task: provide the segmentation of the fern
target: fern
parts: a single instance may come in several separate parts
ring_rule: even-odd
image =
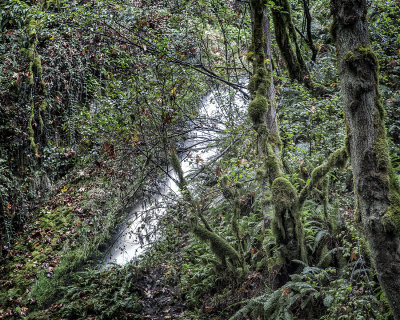
[[[321,267],[326,259],[332,255],[333,254],[340,250],[344,250],[344,248],[342,247],[336,247],[338,248],[334,248],[328,251],[320,260],[317,265],[317,267]]]

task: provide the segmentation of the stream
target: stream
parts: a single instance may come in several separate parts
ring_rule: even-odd
[[[225,133],[226,125],[227,121],[237,121],[232,118],[239,118],[245,116],[244,108],[246,101],[238,94],[232,95],[226,90],[220,91],[216,89],[210,92],[200,103],[198,120],[193,121],[190,125],[191,131],[188,138],[184,143],[185,151],[181,156],[181,163],[183,171],[186,177],[196,172],[209,162],[218,158],[217,146],[217,142],[221,135]],[[106,253],[101,268],[107,268],[116,264],[123,265],[139,258],[146,250],[148,246],[158,239],[158,219],[165,214],[165,210],[164,197],[171,193],[180,196],[179,189],[176,183],[176,174],[170,167],[165,181],[159,191],[151,197],[150,201],[144,201],[133,207],[127,215],[124,221],[120,226],[113,244]],[[234,110],[232,113],[232,105]]]

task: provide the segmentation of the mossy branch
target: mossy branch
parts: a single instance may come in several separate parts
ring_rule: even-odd
[[[204,217],[201,213],[200,207],[198,203],[194,199],[192,195],[188,189],[187,182],[184,176],[184,173],[179,158],[175,149],[173,149],[170,153],[169,159],[172,166],[174,170],[178,175],[178,179],[177,183],[185,199],[190,205],[193,213],[197,212],[197,215],[204,224],[207,229],[212,233],[212,228]]]
[[[208,230],[204,227],[194,223],[192,229],[194,234],[201,240],[209,243],[212,251],[221,261],[226,266],[226,258],[229,258],[234,265],[239,265],[241,259],[237,251],[224,239],[214,232]]]
[[[299,203],[301,207],[307,198],[312,190],[325,176],[328,172],[334,168],[343,168],[346,164],[348,157],[348,152],[346,147],[343,147],[333,152],[323,164],[317,167],[312,171],[311,175],[311,179],[307,185],[301,190],[299,197]]]
[[[175,149],[173,149],[170,153],[170,162],[174,170],[178,176],[178,185],[181,190],[183,190],[187,188],[187,182],[185,178],[179,158]],[[185,192],[188,193],[190,192],[186,190]]]

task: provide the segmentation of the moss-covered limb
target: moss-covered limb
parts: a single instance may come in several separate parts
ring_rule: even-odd
[[[173,149],[170,153],[169,159],[172,166],[174,170],[178,176],[178,185],[181,190],[183,190],[187,189],[187,182],[184,176],[184,172],[183,172],[180,160],[175,149]],[[185,192],[187,193],[190,192],[186,190]]]
[[[348,152],[346,147],[343,147],[333,152],[323,164],[317,167],[312,171],[311,175],[311,179],[309,183],[301,190],[299,197],[299,203],[301,207],[302,205],[309,195],[312,190],[326,175],[329,171],[335,168],[343,168],[347,162],[348,156]]]
[[[205,218],[201,211],[202,210],[200,210],[199,209],[197,214],[200,219],[203,223],[205,227],[208,231],[213,232],[213,230],[206,219]]]
[[[275,6],[271,8],[276,40],[280,51],[288,70],[290,78],[293,80],[297,80],[304,83],[308,87],[312,87],[311,81],[308,76],[309,74],[308,70],[303,58],[297,41],[296,32],[292,21],[290,4],[288,0],[275,0]]]
[[[261,0],[251,0],[250,2],[253,18],[252,43],[251,45],[254,51],[253,60],[253,75],[249,83],[249,89],[253,99],[257,97],[257,104],[260,105],[260,99],[266,99],[267,93],[272,83],[272,76],[271,71],[266,68],[265,53],[264,46],[267,40],[264,30],[264,25],[265,21],[264,17],[265,13],[265,1]],[[269,103],[261,100],[262,108],[266,113]],[[252,120],[256,119],[261,124],[260,117],[256,117],[257,113],[256,111],[253,117],[252,115]],[[255,111],[259,109],[254,107]]]
[[[173,149],[170,153],[169,159],[172,166],[178,176],[178,185],[185,199],[190,207],[190,211],[198,217],[203,223],[206,229],[212,232],[212,228],[202,214],[202,209],[200,204],[193,197],[191,193],[188,189],[187,181],[186,181],[179,158],[175,149]]]
[[[278,128],[275,104],[274,88],[272,78],[271,57],[270,42],[269,25],[269,21],[266,8],[266,1],[262,0],[252,0],[250,2],[252,13],[252,42],[251,47],[254,52],[253,59],[253,75],[250,80],[249,84],[249,88],[252,98],[248,108],[249,115],[258,134],[258,138],[259,152],[263,157],[266,153],[266,140],[270,143],[273,151],[278,159],[280,158],[281,144]]]
[[[209,243],[212,251],[221,261],[226,266],[226,260],[228,257],[233,265],[239,265],[241,260],[239,254],[229,243],[216,233],[208,230],[204,227],[198,224],[197,222],[193,221],[192,230],[195,235],[201,240]]]
[[[41,134],[43,132],[44,124],[42,114],[46,109],[47,107],[47,103],[44,99],[39,108],[38,116],[39,118],[39,128]]]
[[[239,193],[233,188],[228,186],[228,178],[225,176],[221,179],[220,184],[222,191],[222,193],[226,199],[232,202],[233,202],[233,213],[232,217],[231,222],[232,229],[238,241],[240,241],[239,230],[238,221],[240,217],[240,212]]]
[[[303,231],[298,203],[297,193],[293,185],[286,179],[282,177],[278,177],[272,184],[272,199],[274,207],[274,217],[272,223],[272,231],[276,238],[277,246],[278,244],[282,261],[288,268],[290,272],[295,272],[292,260],[296,259],[300,259],[307,263],[307,258]]]

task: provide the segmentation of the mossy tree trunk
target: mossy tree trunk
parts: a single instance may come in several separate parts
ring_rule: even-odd
[[[297,80],[304,83],[310,89],[312,85],[309,75],[308,69],[303,58],[297,39],[296,32],[292,19],[290,5],[288,0],[274,0],[275,5],[271,8],[276,40],[277,43],[282,56],[288,70],[289,76],[292,80]]]
[[[267,139],[267,134],[271,137],[275,137],[275,143],[272,144],[272,149],[277,159],[281,160],[281,143],[279,137],[279,132],[275,94],[275,88],[272,76],[272,61],[271,40],[270,19],[269,19],[267,7],[265,6],[259,8],[262,12],[263,15],[261,24],[263,31],[263,39],[262,43],[264,51],[264,64],[266,68],[269,85],[265,93],[265,97],[269,102],[269,108],[263,117],[264,124],[267,130],[262,131],[262,125],[259,131],[262,135],[258,135],[258,149],[259,153],[262,157],[264,156],[263,145],[263,141]],[[269,214],[270,210],[270,202],[265,199],[261,204],[261,209],[266,227],[270,224],[270,218]],[[266,194],[268,186],[265,175],[260,176],[261,188],[263,194]],[[250,6],[252,22],[252,30],[254,35],[256,21],[255,20],[255,5]],[[253,99],[256,97],[255,82],[252,82],[249,87],[251,95]],[[253,74],[257,74],[257,61],[253,58]],[[256,42],[253,38],[252,43],[253,50]]]
[[[397,178],[393,172],[390,160],[384,124],[384,112],[379,91],[377,70],[378,64],[375,56],[370,47],[366,15],[367,9],[366,0],[331,0],[331,7],[334,20],[332,32],[336,42],[340,80],[348,135],[347,143],[351,157],[358,206],[357,210],[370,245],[380,283],[384,290],[392,308],[395,319],[400,319],[400,195],[400,190]]]
[[[261,171],[262,180],[267,179],[272,190],[272,204],[274,208],[274,216],[272,225],[280,255],[284,275],[294,272],[298,266],[291,261],[297,258],[306,261],[306,253],[297,192],[293,185],[286,179],[282,177],[280,154],[281,143],[279,135],[274,98],[274,91],[270,61],[266,54],[268,54],[269,30],[266,26],[266,5],[267,1],[261,0],[250,0],[253,21],[252,40],[254,71],[249,84],[252,100],[249,105],[248,111],[258,135],[259,143],[259,151],[263,160],[263,167]]]

